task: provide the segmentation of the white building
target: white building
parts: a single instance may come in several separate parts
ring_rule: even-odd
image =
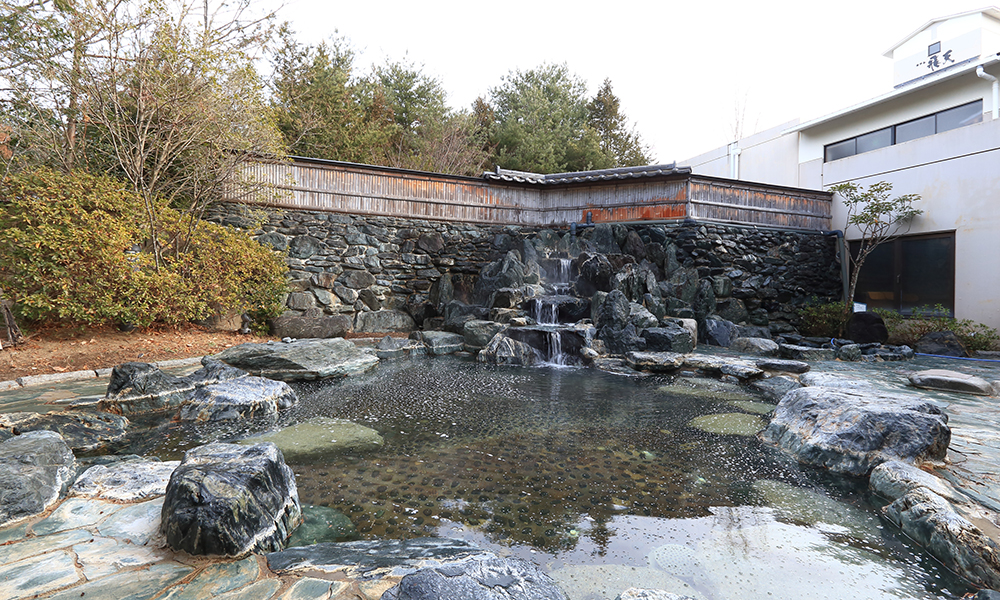
[[[992,7],[931,20],[891,47],[884,55],[895,61],[893,88],[883,95],[805,123],[793,121],[680,163],[698,174],[819,190],[848,181],[866,186],[882,180],[893,184],[893,195],[914,193],[922,197],[914,206],[925,212],[914,220],[907,237],[877,249],[864,266],[856,300],[877,307],[895,308],[906,312],[917,306],[943,304],[957,317],[1000,327],[1000,125],[997,78],[1000,74],[1000,9]],[[847,221],[844,206],[834,203],[833,228],[842,228]],[[857,232],[846,231],[848,240],[858,238]],[[847,82],[830,82],[834,85],[851,85]]]

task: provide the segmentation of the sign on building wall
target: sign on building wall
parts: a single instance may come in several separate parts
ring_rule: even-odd
[[[979,58],[982,50],[982,30],[976,30],[948,40],[933,42],[923,51],[897,60],[894,67],[894,86],[898,87],[910,82],[936,73],[965,62]]]

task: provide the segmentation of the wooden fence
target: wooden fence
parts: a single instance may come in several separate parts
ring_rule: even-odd
[[[693,219],[796,229],[825,230],[830,229],[832,195],[826,192],[770,186],[740,181],[699,176],[675,170],[664,175],[552,184],[535,181],[499,181],[495,179],[462,177],[325,161],[248,163],[247,175],[267,186],[243,201],[282,208],[446,221],[543,226],[587,222],[618,222]]]

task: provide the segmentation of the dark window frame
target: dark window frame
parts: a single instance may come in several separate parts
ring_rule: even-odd
[[[825,145],[824,150],[824,162],[830,162],[883,148],[888,146],[881,146],[862,151],[857,151],[858,139],[890,129],[890,140],[889,146],[930,136],[977,123],[982,121],[983,98],[974,101],[950,107],[912,119],[870,131]],[[974,106],[980,116],[978,120],[974,120],[968,123],[948,129],[940,129],[938,116],[951,111]],[[909,125],[932,117],[934,125],[934,132],[907,139],[902,142],[897,142],[897,127]],[[838,151],[836,158],[830,158],[832,149],[845,147],[847,143],[854,141],[854,152],[847,154],[842,154]]]
[[[859,280],[853,301],[869,305],[869,309],[874,308],[889,308],[896,311],[905,316],[911,316],[914,306],[903,308],[904,300],[904,283],[903,279],[905,254],[903,250],[903,243],[939,239],[949,239],[950,243],[947,255],[943,258],[950,267],[950,272],[947,279],[939,284],[949,289],[949,298],[947,302],[942,304],[948,311],[946,316],[954,317],[955,311],[955,275],[956,267],[955,263],[956,231],[947,231],[924,234],[906,235],[879,246],[891,247],[892,255],[892,265],[893,271],[891,275],[893,290],[874,290],[862,289],[863,278]],[[892,306],[872,306],[872,299],[869,294],[891,292]],[[855,256],[860,240],[849,241],[849,251]],[[861,270],[870,264],[866,261]]]

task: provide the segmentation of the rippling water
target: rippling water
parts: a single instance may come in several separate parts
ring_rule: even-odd
[[[628,586],[659,588],[704,599],[771,598],[957,598],[969,589],[881,521],[866,491],[856,482],[804,469],[751,436],[705,432],[691,425],[699,416],[721,415],[711,422],[747,424],[769,407],[739,387],[708,379],[622,376],[582,369],[489,367],[453,357],[382,363],[376,373],[342,382],[297,384],[300,403],[273,422],[251,424],[257,430],[289,425],[317,416],[344,418],[377,430],[386,442],[380,450],[365,454],[340,454],[316,464],[294,464],[302,504],[337,509],[349,517],[355,528],[338,539],[435,536],[460,537],[543,565],[575,599],[612,598]],[[146,442],[146,448],[168,459],[205,440],[235,438],[250,432],[245,426],[179,426]]]

